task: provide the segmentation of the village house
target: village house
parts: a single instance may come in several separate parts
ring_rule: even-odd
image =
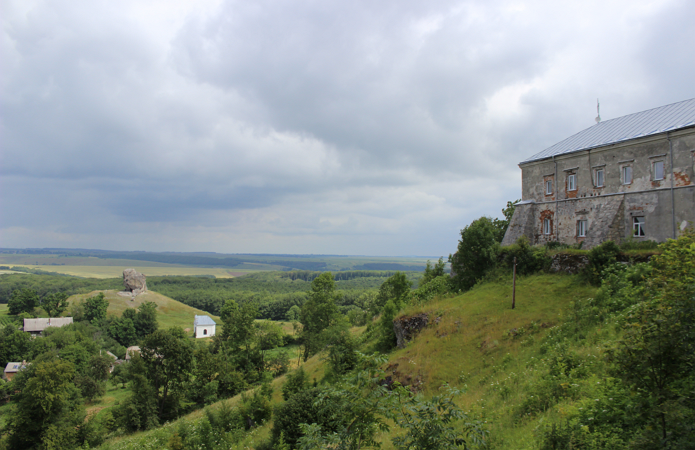
[[[40,336],[45,329],[49,327],[62,327],[73,323],[73,317],[65,317],[61,318],[44,318],[24,319],[23,331],[31,333],[32,337]]]
[[[502,245],[512,245],[520,236],[526,236],[531,244],[542,244],[553,241],[569,244],[583,243],[581,248],[591,248],[609,239],[621,244],[627,239],[663,241],[672,238],[695,221],[695,98],[606,121],[597,118],[597,124],[574,135],[519,163],[522,173],[522,201],[517,205]]]
[[[194,322],[194,337],[199,338],[211,337],[215,335],[215,331],[216,323],[212,318],[207,315],[195,315]]]
[[[11,381],[14,376],[20,371],[25,369],[28,364],[31,364],[25,361],[20,362],[9,362],[4,370],[4,380]]]

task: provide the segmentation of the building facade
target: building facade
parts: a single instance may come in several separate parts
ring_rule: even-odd
[[[531,244],[542,244],[553,241],[569,244],[583,243],[581,248],[591,248],[608,239],[620,243],[627,239],[663,241],[677,237],[678,233],[695,222],[695,98],[681,102],[599,123],[558,143],[520,163],[522,174],[522,201],[517,205],[502,245],[512,245],[520,236],[526,236]]]
[[[216,325],[215,321],[210,317],[206,315],[195,315],[194,322],[194,334],[196,338],[202,338],[211,337],[215,335],[215,331]]]

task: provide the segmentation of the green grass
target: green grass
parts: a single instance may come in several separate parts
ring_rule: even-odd
[[[106,291],[94,291],[88,294],[82,294],[74,295],[69,298],[70,304],[78,302],[102,292],[105,294],[105,298],[109,301],[109,306],[107,310],[107,314],[119,316],[128,308],[136,308],[145,302],[154,302],[157,306],[157,318],[160,328],[168,329],[177,326],[182,328],[188,332],[192,333],[193,327],[194,315],[208,315],[219,324],[221,324],[219,317],[210,314],[206,312],[189,306],[165,296],[151,291],[138,295],[133,299],[119,295],[116,291],[108,290]]]

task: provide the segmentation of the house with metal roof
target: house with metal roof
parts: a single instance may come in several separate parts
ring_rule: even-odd
[[[215,335],[216,323],[212,318],[207,315],[195,315],[194,322],[194,336],[197,338],[201,338],[210,337]]]
[[[12,380],[12,379],[19,371],[24,370],[29,363],[24,361],[20,362],[9,362],[4,370],[4,378],[8,381]]]
[[[512,245],[520,236],[526,236],[531,244],[542,244],[553,241],[570,244],[583,243],[582,248],[590,248],[610,239],[621,244],[625,239],[664,241],[675,236],[695,221],[695,99],[691,99],[605,121],[597,120],[597,124],[559,142],[521,162],[522,180],[522,201],[517,205],[502,245]]]
[[[60,327],[68,325],[73,323],[73,317],[62,317],[60,318],[42,318],[24,319],[24,323],[23,330],[32,334],[32,336],[39,336],[46,328],[51,327]]]

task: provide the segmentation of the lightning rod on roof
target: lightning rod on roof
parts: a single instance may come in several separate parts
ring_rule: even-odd
[[[595,119],[595,120],[597,124],[600,123],[601,119],[600,114],[600,105],[598,97],[597,99],[597,116]]]

